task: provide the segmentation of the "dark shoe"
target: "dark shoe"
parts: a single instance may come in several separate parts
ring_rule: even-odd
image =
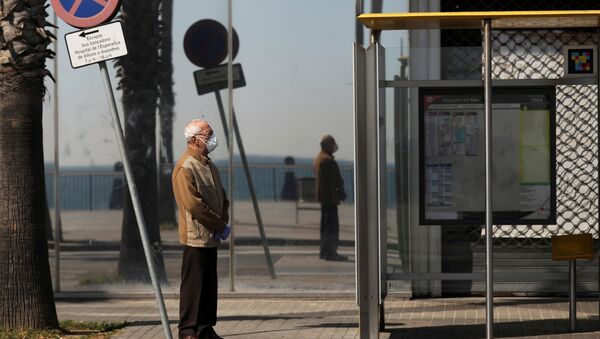
[[[217,334],[216,333],[212,327],[213,326],[205,326],[198,335],[197,339],[223,339],[223,337],[222,337]]]
[[[320,250],[319,257],[321,259],[327,259],[329,257],[335,256],[336,253],[328,250]]]
[[[183,339],[198,339],[198,336],[194,335],[187,335],[182,338]]]
[[[210,326],[205,326],[198,331],[197,334],[196,338],[201,339],[211,339],[210,332]]]
[[[325,260],[330,261],[348,261],[348,257],[346,256],[341,255],[337,253],[335,253],[331,255],[326,257]]]
[[[211,334],[210,339],[224,339],[224,338],[220,336],[215,332],[213,327],[210,327],[210,330]]]

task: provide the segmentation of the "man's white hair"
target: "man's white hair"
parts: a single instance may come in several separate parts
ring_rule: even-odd
[[[201,122],[207,123],[205,120],[201,119],[193,119],[187,123],[184,129],[184,135],[186,139],[186,142],[190,142],[192,137],[200,133],[201,133],[201,128],[197,125]]]

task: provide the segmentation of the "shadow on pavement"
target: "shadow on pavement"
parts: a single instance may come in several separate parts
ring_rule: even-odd
[[[485,300],[482,296],[480,300],[475,300],[466,302],[462,302],[460,297],[456,298],[459,301],[454,303],[453,298],[447,298],[445,303],[434,298],[413,298],[412,301],[424,301],[425,303],[432,300],[433,304],[424,306],[419,305],[418,312],[433,312],[440,309],[440,303],[445,304],[445,311],[457,311],[472,310],[477,308],[485,310]],[[568,306],[568,298],[557,297],[547,298],[524,297],[520,299],[498,300],[493,301],[495,309],[513,306],[525,306],[530,305],[537,309],[539,304],[543,307],[549,307],[547,305],[554,305],[552,309],[560,310],[561,304]],[[387,314],[402,313],[407,311],[407,309],[402,307],[386,307],[385,312]],[[598,299],[592,298],[578,298],[577,302],[586,301],[595,301]]]
[[[356,323],[324,323],[324,324],[304,325],[301,327],[306,329],[313,328],[358,328],[358,324]]]
[[[390,325],[384,333],[390,333],[390,339],[411,338],[450,338],[464,339],[485,338],[485,324],[474,324],[470,325],[454,325],[389,329]],[[548,319],[548,320],[513,322],[503,322],[494,325],[494,337],[499,338],[507,338],[537,336],[571,334],[569,330],[569,320]],[[591,337],[600,337],[597,333],[591,333],[600,329],[597,320],[583,319],[576,322],[579,330],[573,334],[587,334]]]
[[[149,326],[162,325],[162,322],[159,320],[144,320],[140,321],[133,321],[129,323],[128,323],[127,327],[145,326]],[[177,320],[169,320],[169,324],[177,324],[180,322]]]

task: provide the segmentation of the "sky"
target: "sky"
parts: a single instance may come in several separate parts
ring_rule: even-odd
[[[282,157],[289,155],[299,158],[313,158],[319,150],[319,140],[322,134],[329,133],[337,139],[340,148],[335,157],[341,160],[353,160],[353,130],[352,45],[354,41],[354,22],[355,5],[353,0],[233,0],[233,25],[239,37],[240,49],[234,62],[242,64],[247,86],[233,91],[233,103],[247,155]],[[64,42],[64,34],[77,30],[59,20],[58,41],[58,71],[54,72],[52,60],[46,65],[58,78],[58,97],[54,96],[54,84],[48,79],[44,110],[44,154],[47,162],[53,162],[54,156],[53,102],[59,100],[59,154],[61,166],[109,166],[120,160],[120,156],[100,72],[97,64],[73,70],[70,65]],[[173,53],[175,93],[174,150],[176,158],[185,149],[183,127],[190,119],[203,118],[210,122],[221,144],[211,155],[214,159],[227,159],[228,153],[214,94],[197,95],[192,73],[199,69],[186,58],[183,49],[183,37],[187,29],[195,22],[202,19],[213,19],[227,26],[227,1],[221,0],[174,1]],[[109,70],[114,91],[121,116],[120,92],[116,90],[115,69],[109,61]],[[402,7],[396,3],[396,8],[384,8],[384,11],[398,10]],[[221,94],[226,105],[228,96],[225,89]]]

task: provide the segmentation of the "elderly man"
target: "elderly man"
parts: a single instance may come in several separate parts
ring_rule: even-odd
[[[175,165],[172,176],[174,195],[178,206],[179,218],[179,238],[183,248],[183,256],[181,273],[179,339],[211,338],[222,338],[215,333],[213,327],[216,323],[217,311],[217,247],[220,241],[227,238],[231,229],[228,223],[228,202],[217,168],[207,155],[219,145],[210,126],[205,120],[195,119],[186,124],[184,131],[188,148]]]
[[[316,190],[317,198],[321,205],[320,240],[320,258],[332,261],[344,261],[349,259],[337,253],[337,249],[339,240],[339,229],[338,208],[339,202],[345,200],[346,196],[343,185],[343,180],[341,176],[339,168],[334,158],[333,154],[338,150],[338,146],[334,138],[330,135],[324,135],[321,139],[320,145],[321,149],[320,153],[316,156],[314,163],[314,170],[316,177]]]

